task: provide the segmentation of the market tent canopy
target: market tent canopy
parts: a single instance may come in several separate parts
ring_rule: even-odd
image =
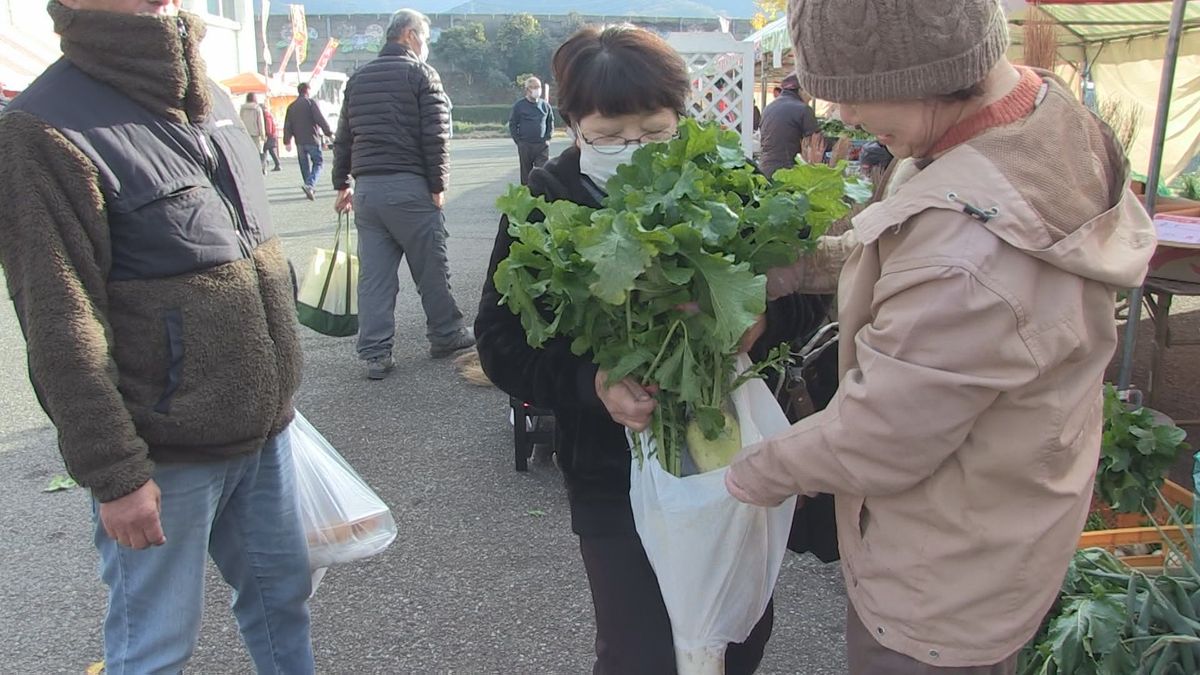
[[[1040,4],[1038,9],[1028,7],[1012,12],[1010,18],[1014,54],[1020,54],[1032,12],[1041,11],[1053,22],[1057,31],[1060,59],[1070,67],[1059,72],[1073,77],[1073,82],[1080,87],[1083,74],[1090,74],[1098,101],[1117,102],[1140,111],[1140,126],[1129,153],[1134,172],[1146,172],[1151,162],[1156,110],[1173,3],[1157,1],[1098,2],[1094,0],[1054,0]],[[1180,47],[1162,157],[1162,181],[1169,182],[1189,169],[1200,150],[1200,3],[1188,2],[1184,10]]]
[[[1101,56],[1107,44],[1145,39],[1165,49],[1165,40],[1168,33],[1172,7],[1170,2],[1155,1],[1149,2],[1136,0],[1121,2],[1066,2],[1049,0],[1040,5],[1040,10],[1053,19],[1058,30],[1060,50],[1085,50]],[[1010,12],[1010,30],[1014,45],[1024,45],[1025,26],[1028,22],[1030,8]],[[1200,29],[1200,3],[1189,4],[1185,15],[1184,34]]]
[[[232,95],[240,95],[249,93],[266,94],[270,92],[270,87],[266,78],[262,74],[251,72],[245,72],[222,81],[221,84],[229,90]]]
[[[1060,49],[1078,52],[1085,48],[1094,54],[1093,58],[1102,58],[1106,44],[1144,40],[1164,50],[1171,12],[1171,3],[1162,1],[1130,0],[1122,1],[1100,0],[1047,0],[1039,6],[1054,22],[1058,28]],[[745,39],[754,44],[759,54],[783,53],[792,49],[786,17],[780,17]],[[1185,17],[1183,55],[1200,49],[1200,3],[1189,3]],[[1029,6],[1022,2],[1005,2],[1012,8],[1009,14],[1010,31],[1014,46],[1024,45],[1024,28],[1029,20]]]
[[[1107,54],[1110,58],[1089,65],[1099,101],[1116,100],[1141,110],[1139,131],[1129,152],[1130,160],[1135,172],[1147,172],[1152,154],[1155,115],[1163,67],[1164,48],[1157,46],[1139,45],[1135,43],[1110,45]],[[1177,60],[1175,81],[1164,140],[1161,180],[1169,183],[1187,170],[1194,170],[1193,162],[1200,151],[1200,55],[1195,48],[1181,53]],[[1189,41],[1185,39],[1182,46],[1186,48]],[[1193,48],[1197,41],[1193,35]]]
[[[786,15],[771,22],[745,39],[745,41],[754,44],[757,53],[762,59],[767,54],[781,54],[792,49]]]

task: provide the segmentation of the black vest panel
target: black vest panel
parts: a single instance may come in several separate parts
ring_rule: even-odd
[[[268,205],[258,149],[245,130],[229,97],[211,82],[212,114],[205,122],[183,125],[153,114],[116,89],[89,76],[62,58],[12,103],[7,111],[24,110],[57,129],[89,158],[98,171],[109,224],[113,262],[108,278],[114,281],[165,278],[201,271],[246,257],[271,235]]]

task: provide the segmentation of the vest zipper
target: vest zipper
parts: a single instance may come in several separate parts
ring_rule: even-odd
[[[239,245],[243,258],[250,258],[252,248],[249,244],[248,232],[240,212],[230,198],[222,188],[219,181],[220,161],[208,135],[202,129],[198,133],[206,161],[206,167],[210,183],[226,208],[233,222]]]
[[[246,226],[240,212],[229,197],[221,187],[219,181],[219,175],[220,165],[216,150],[211,145],[210,139],[207,133],[201,129],[196,129],[205,157],[205,167],[210,183],[226,208],[233,222],[239,245],[243,258],[250,258],[252,248],[249,244],[249,238]],[[181,43],[185,43],[191,34],[183,17],[176,17],[176,25]]]

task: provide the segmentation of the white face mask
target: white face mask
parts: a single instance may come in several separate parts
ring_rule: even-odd
[[[580,165],[581,173],[589,177],[598,188],[605,189],[608,181],[616,175],[618,166],[630,163],[632,156],[641,146],[640,144],[629,144],[615,154],[606,154],[598,152],[592,145],[585,143],[580,143]]]
[[[420,48],[418,53],[418,57],[421,62],[427,62],[430,52],[429,43],[423,39],[420,44]]]

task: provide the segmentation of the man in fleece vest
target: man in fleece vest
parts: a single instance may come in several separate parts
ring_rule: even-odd
[[[278,239],[271,232],[259,154],[231,103],[209,79],[199,52],[205,21],[179,10],[181,0],[52,0],[48,6],[65,55],[12,103],[0,121],[0,145],[7,152],[0,175],[0,257],[27,346],[30,378],[42,406],[56,428],[67,471],[91,492],[101,575],[110,592],[104,629],[106,672],[114,675],[182,671],[199,636],[206,557],[211,556],[234,592],[233,610],[258,673],[313,673],[307,602],[310,585],[305,537],[298,516],[287,432],[302,366],[288,268]]]

